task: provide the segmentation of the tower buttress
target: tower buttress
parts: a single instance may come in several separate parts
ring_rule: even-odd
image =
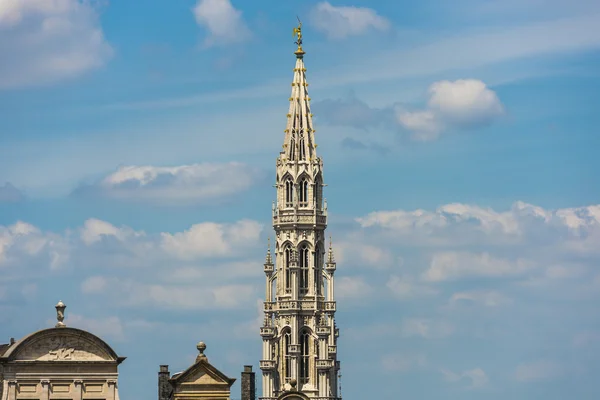
[[[335,323],[334,273],[336,266],[331,245],[327,251],[325,245],[325,232],[327,225],[327,204],[323,196],[323,161],[317,155],[314,128],[312,118],[302,43],[301,23],[293,32],[297,37],[296,60],[283,146],[276,162],[276,181],[277,199],[273,206],[273,224],[275,235],[273,254],[269,245],[264,266],[266,285],[264,308],[265,316],[260,332],[263,339],[263,350],[260,365],[263,375],[263,400],[273,400],[294,389],[310,398],[339,400],[338,383],[337,339],[339,332]]]

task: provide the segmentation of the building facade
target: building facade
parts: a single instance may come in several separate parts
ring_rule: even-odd
[[[295,66],[283,148],[276,161],[276,180],[277,200],[273,205],[273,225],[275,233],[274,260],[269,245],[264,270],[266,277],[266,298],[264,304],[264,323],[260,330],[263,341],[262,356],[260,367],[262,371],[263,400],[309,398],[336,400],[340,398],[338,394],[338,376],[340,365],[337,359],[337,340],[339,333],[334,317],[336,309],[334,293],[334,274],[336,266],[331,245],[326,249],[327,204],[323,197],[323,161],[316,153],[315,132],[312,118],[302,43],[301,23],[294,31],[297,36],[296,62]]]
[[[125,358],[119,357],[111,347],[101,339],[89,332],[66,326],[63,321],[65,305],[61,301],[56,305],[58,322],[55,327],[38,331],[5,345],[0,345],[0,400],[49,400],[58,399],[81,400],[89,399],[100,400],[118,400],[118,366]]]
[[[158,375],[158,400],[231,400],[230,393],[231,387],[236,380],[235,378],[230,378],[224,374],[207,361],[209,360],[204,353],[206,349],[206,344],[200,341],[197,345],[197,349],[199,353],[196,358],[195,363],[185,370],[170,376],[168,365],[161,365]]]

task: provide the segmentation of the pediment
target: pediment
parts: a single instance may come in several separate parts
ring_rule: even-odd
[[[173,379],[176,385],[182,385],[186,386],[190,385],[211,386],[221,386],[230,387],[235,380],[226,376],[209,363],[201,361],[195,364],[178,376]]]
[[[66,329],[51,329],[33,334],[16,344],[14,350],[11,352],[10,359],[14,361],[45,361],[50,362],[73,361],[83,361],[87,362],[104,361],[116,361],[116,357],[110,353],[110,349],[104,342],[92,335],[83,331],[65,328]]]
[[[190,374],[185,376],[179,383],[182,384],[207,385],[223,384],[227,384],[227,381],[213,373],[212,373],[202,366],[193,371],[190,371]]]

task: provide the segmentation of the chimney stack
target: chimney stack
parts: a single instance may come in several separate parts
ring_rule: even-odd
[[[241,400],[255,400],[255,372],[252,371],[252,365],[246,365],[242,373],[241,382]]]
[[[158,400],[169,400],[171,395],[171,386],[169,382],[170,374],[168,369],[168,365],[160,365],[160,369],[158,373]]]

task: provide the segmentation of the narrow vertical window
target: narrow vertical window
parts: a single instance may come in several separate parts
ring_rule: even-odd
[[[300,183],[299,186],[299,203],[300,207],[308,207],[308,182],[306,178],[303,178]]]
[[[290,142],[290,160],[293,161],[295,160],[295,140],[292,138]]]
[[[301,384],[309,383],[310,371],[309,355],[310,353],[309,348],[310,340],[310,336],[308,332],[304,330],[301,335],[300,340],[300,345],[301,355],[299,368],[300,370],[300,380]]]
[[[300,155],[299,160],[304,160],[306,159],[305,148],[305,142],[304,137],[301,137],[300,140],[299,153]]]
[[[291,359],[289,353],[289,347],[291,343],[291,336],[289,331],[284,332],[284,376],[286,379],[286,383],[291,377]]]
[[[285,206],[288,207],[292,207],[293,205],[293,196],[294,186],[292,181],[291,178],[287,178],[285,182]]]
[[[319,295],[321,294],[319,278],[320,270],[320,263],[319,265],[320,257],[320,249],[316,247],[314,254],[314,258],[313,269],[314,277],[313,284],[316,292],[315,295]]]
[[[300,279],[299,286],[301,291],[306,292],[308,291],[309,263],[309,250],[306,244],[301,246],[300,251],[300,255],[299,259],[300,265]]]
[[[292,251],[290,246],[289,245],[285,248],[284,252],[284,256],[285,278],[285,286],[286,292],[290,292],[291,288],[291,274],[290,267],[292,255],[291,253]]]

